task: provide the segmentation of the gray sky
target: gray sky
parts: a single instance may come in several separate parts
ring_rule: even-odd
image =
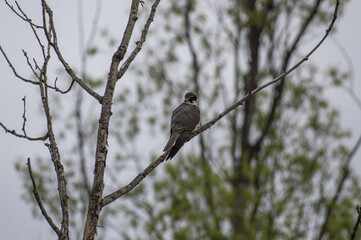
[[[46,222],[33,219],[29,206],[21,198],[22,191],[21,180],[15,171],[14,166],[15,159],[21,159],[24,165],[27,157],[47,154],[46,149],[41,142],[30,142],[16,138],[0,129],[0,188],[1,192],[0,203],[0,228],[3,239],[47,239],[50,235],[55,238]],[[351,0],[347,6],[343,17],[336,21],[337,33],[333,34],[309,60],[309,62],[316,63],[320,66],[337,65],[347,69],[346,61],[340,50],[335,43],[334,39],[341,43],[350,56],[353,66],[355,83],[354,88],[357,95],[361,98],[361,32],[360,27],[361,19],[360,15],[361,1],[357,0]],[[36,87],[24,83],[14,77],[4,58],[0,55],[0,67],[2,87],[0,89],[0,120],[10,128],[21,132],[22,122],[23,104],[21,100],[25,94],[27,101],[28,135],[37,136],[44,133],[43,126],[44,122],[39,120],[40,104]],[[0,14],[1,18],[0,25],[0,44],[6,51],[9,57],[24,76],[30,76],[21,49],[26,50],[30,56],[38,56],[39,49],[35,42],[27,25],[16,17],[7,7],[4,2],[0,2]],[[65,56],[69,59],[69,63],[79,67],[77,24],[77,14],[76,1],[66,1],[49,1],[49,5],[53,8],[60,45]],[[341,112],[343,126],[352,129],[353,137],[348,144],[352,145],[361,133],[361,112],[347,94],[340,90],[335,91],[331,90],[327,93],[331,101]],[[121,21],[124,17],[125,8],[120,5],[129,1],[122,0],[115,4],[106,2],[102,8],[101,26],[110,28],[114,36],[119,38],[123,32],[125,21]],[[36,21],[40,19],[40,1],[31,0],[23,1],[19,2],[28,15]],[[111,54],[96,62],[97,70],[101,68],[100,74],[107,70]],[[353,167],[360,173],[361,160],[359,152],[353,162]],[[87,3],[87,12],[91,15],[95,9],[93,5]],[[307,51],[312,47],[313,43],[304,46]],[[324,33],[324,29],[320,29],[320,36]],[[155,20],[153,27],[157,25]]]

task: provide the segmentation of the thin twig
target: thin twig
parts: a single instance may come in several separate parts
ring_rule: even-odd
[[[250,97],[254,95],[263,89],[279,81],[289,74],[297,68],[303,63],[317,50],[327,37],[332,29],[337,18],[337,14],[339,5],[339,0],[337,0],[334,11],[333,18],[323,37],[313,49],[308,53],[302,59],[289,69],[274,79],[260,86],[249,93],[242,98],[213,119],[199,128],[195,130],[192,134],[191,139],[201,133],[208,129],[215,124],[215,123],[242,104]],[[161,155],[154,161],[142,172],[137,175],[130,183],[114,192],[104,197],[101,202],[101,208],[109,204],[122,196],[130,191],[135,187],[151,172],[161,163],[163,162],[167,154],[167,151]]]
[[[22,51],[27,61],[28,66],[29,66],[33,73],[36,77],[36,78],[40,80],[40,77],[37,72],[34,68],[30,62],[29,58],[26,51],[23,49],[22,50]]]
[[[58,227],[54,223],[44,207],[40,198],[40,196],[38,192],[37,187],[35,180],[33,176],[30,160],[30,158],[28,158],[27,161],[27,165],[29,174],[32,182],[33,188],[33,194],[36,201],[40,209],[42,214],[51,227],[55,232],[58,235],[59,239],[61,238],[62,234]]]
[[[29,79],[27,79],[18,74],[18,73],[3,49],[0,44],[0,50],[3,55],[9,66],[12,70],[14,75],[19,79],[27,83],[32,83],[30,84],[38,85],[39,83],[38,81],[34,81]],[[61,90],[61,89],[57,87],[56,82],[57,84],[57,79],[56,77],[54,86],[49,86],[51,85],[46,84],[47,87],[63,94],[64,94],[68,93],[71,89],[74,82],[74,80],[73,79],[67,90]],[[29,64],[27,54],[26,56],[24,52],[24,54],[27,59],[27,61]]]
[[[43,18],[44,32],[48,42],[51,45],[55,52],[59,60],[62,64],[68,74],[69,74],[73,81],[77,82],[82,88],[101,103],[102,103],[103,97],[101,96],[92,89],[82,80],[78,77],[69,65],[65,60],[59,48],[57,41],[57,37],[55,29],[53,17],[53,13],[49,6],[48,5],[45,0],[42,0],[43,12]],[[49,27],[47,27],[46,15],[49,19]],[[70,88],[73,86],[73,82],[71,83]]]
[[[57,92],[59,92],[63,94],[64,94],[68,93],[71,89],[75,81],[73,79],[67,90],[64,90],[64,91],[58,88],[57,86],[57,82],[58,78],[56,77],[54,84],[54,87],[47,85],[47,87],[53,89]]]
[[[15,76],[20,79],[24,81],[25,82],[37,85],[38,83],[38,82],[27,79],[18,74],[15,68],[12,64],[8,57],[7,56],[5,52],[2,48],[0,44],[0,51],[1,51],[9,66],[12,70]]]
[[[2,123],[0,121],[0,126],[4,129],[6,133],[9,133],[17,137],[26,139],[32,141],[45,141],[48,137],[48,135],[47,134],[41,137],[35,137],[37,138],[26,136],[22,134],[17,133],[16,130],[12,129],[12,130],[8,128]]]
[[[0,121],[0,126],[4,129],[6,133],[9,133],[15,136],[20,138],[24,138],[31,141],[44,141],[48,138],[48,134],[43,135],[45,136],[33,138],[28,136],[25,129],[26,125],[27,118],[26,117],[26,97],[25,95],[22,99],[23,103],[23,113],[22,117],[23,119],[22,130],[23,134],[21,134],[17,133],[14,129],[12,130],[8,128],[2,123]]]
[[[44,28],[41,26],[33,23],[31,19],[27,18],[26,16],[22,16],[21,14],[17,12],[13,6],[9,4],[7,0],[5,0],[6,5],[20,18],[25,21],[32,25],[33,27],[38,28]],[[17,2],[16,0],[15,2],[20,12],[24,15],[23,12],[20,7],[18,3]]]
[[[22,99],[23,103],[23,109],[24,109],[22,117],[23,119],[23,123],[22,130],[25,136],[27,135],[26,132],[25,127],[27,119],[26,116],[26,97],[25,95]]]
[[[28,22],[35,36],[42,51],[42,56],[43,54],[44,61],[46,61],[46,56],[45,47],[42,43],[35,28],[40,28],[44,29],[44,27],[33,24],[31,19],[27,17],[26,13],[23,11],[19,4],[15,1],[15,2],[20,13],[19,13],[6,1],[5,0],[6,3],[13,12],[19,17],[26,22]],[[2,48],[0,45],[0,50],[8,63],[10,67],[13,71],[14,75],[25,82],[37,85],[39,84],[39,82],[30,80],[23,77],[19,75],[16,71],[15,67],[14,67]],[[38,73],[34,70],[36,69],[40,71],[42,71],[41,70],[35,59],[33,59],[35,65],[35,69],[34,69],[28,58],[27,54],[23,49],[24,56],[26,57],[27,61],[27,62],[35,76],[39,79]],[[46,84],[47,87],[63,94],[65,94],[70,91],[71,87],[73,86],[74,80],[73,80],[68,89],[64,91],[58,88],[57,89],[56,83],[55,81],[55,86],[51,86]]]
[[[41,47],[44,60],[45,60],[45,48],[41,41],[35,28],[36,28],[39,26],[33,24],[31,19],[29,19],[25,13],[21,8],[19,4],[15,0],[16,6],[17,4],[18,9],[21,13],[23,16],[23,20],[29,23],[30,27],[32,30],[35,36],[40,47]],[[44,28],[42,27],[40,27],[39,25],[40,28]]]

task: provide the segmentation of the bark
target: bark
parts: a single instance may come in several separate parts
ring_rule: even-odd
[[[101,208],[101,203],[104,187],[104,172],[106,164],[107,154],[108,151],[107,146],[108,134],[110,118],[112,114],[111,110],[114,91],[118,78],[118,70],[120,62],[123,60],[128,47],[129,43],[137,18],[139,4],[139,0],[133,0],[132,3],[128,23],[125,30],[122,41],[116,52],[113,55],[104,96],[102,100],[102,108],[99,122],[97,138],[97,143],[95,160],[94,175],[86,221],[84,231],[83,240],[89,240],[94,239],[94,237],[97,232],[96,228]]]

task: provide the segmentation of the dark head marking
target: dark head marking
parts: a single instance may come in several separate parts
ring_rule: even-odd
[[[195,94],[191,92],[187,92],[185,95],[185,101],[189,100],[188,101],[190,102],[197,101],[197,95],[195,95]]]

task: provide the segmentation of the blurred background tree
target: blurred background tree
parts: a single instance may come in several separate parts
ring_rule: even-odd
[[[215,126],[187,144],[174,159],[166,164],[128,195],[125,201],[117,201],[102,212],[98,239],[105,239],[114,233],[128,239],[348,239],[351,233],[360,185],[355,175],[350,173],[338,193],[337,187],[345,172],[345,163],[350,150],[343,143],[350,133],[341,126],[337,110],[330,106],[324,92],[326,88],[339,86],[340,81],[348,80],[348,75],[333,67],[325,77],[315,64],[307,63],[286,79],[248,99],[245,105],[238,108]],[[301,56],[304,44],[318,39],[327,27],[332,17],[335,1],[312,0],[236,0],[218,1],[170,0],[161,3],[156,28],[152,29],[143,50],[128,74],[132,79],[117,89],[111,128],[110,154],[112,161],[108,161],[106,171],[106,191],[113,190],[127,182],[126,178],[140,171],[153,157],[150,153],[159,154],[165,143],[169,127],[171,111],[180,104],[186,91],[193,91],[198,95],[203,123],[261,84],[276,77],[287,69]],[[98,112],[82,97],[82,91],[76,88],[71,95],[75,101],[70,111],[55,97],[59,113],[63,108],[66,113],[55,115],[65,154],[72,217],[72,226],[79,240],[88,204],[89,184],[94,154]],[[89,85],[102,91],[105,77],[91,77],[87,72],[87,61],[107,51],[104,46],[114,49],[117,41],[106,29],[98,29],[95,14],[93,28],[88,37],[80,28],[80,54],[82,61],[79,71]],[[42,198],[54,215],[58,215],[57,193],[49,190],[55,188],[50,168],[40,156],[34,169]],[[27,200],[32,199],[31,189],[26,170],[19,162],[18,169],[23,174],[25,187],[30,191],[23,195]],[[100,33],[100,40],[92,43],[95,33]],[[147,142],[160,142],[154,150]],[[146,3],[143,11],[149,11],[150,4]]]
[[[323,91],[334,84],[335,77],[321,75],[316,65],[311,63],[298,69],[297,73],[273,87],[250,98],[243,107],[237,109],[218,125],[189,143],[193,146],[192,151],[184,151],[154,177],[148,187],[127,196],[133,204],[128,206],[139,240],[149,236],[153,239],[348,239],[351,233],[360,185],[355,176],[351,175],[343,186],[337,201],[333,200],[337,185],[344,173],[344,166],[348,151],[342,143],[350,134],[340,126],[338,111],[329,105]],[[154,124],[164,122],[163,129],[168,130],[168,117],[186,90],[194,90],[199,96],[203,123],[264,82],[274,78],[290,67],[292,62],[298,59],[304,42],[316,40],[320,29],[326,28],[332,16],[335,1],[276,1],[272,0],[258,1],[249,0],[203,1],[182,0],[163,3],[162,14],[162,34],[157,33],[159,40],[150,42],[143,62],[137,65],[138,81],[138,103],[153,103],[155,97],[162,96],[163,104],[152,104]],[[346,76],[335,78],[344,81]],[[127,235],[128,231],[124,229],[123,234]]]

